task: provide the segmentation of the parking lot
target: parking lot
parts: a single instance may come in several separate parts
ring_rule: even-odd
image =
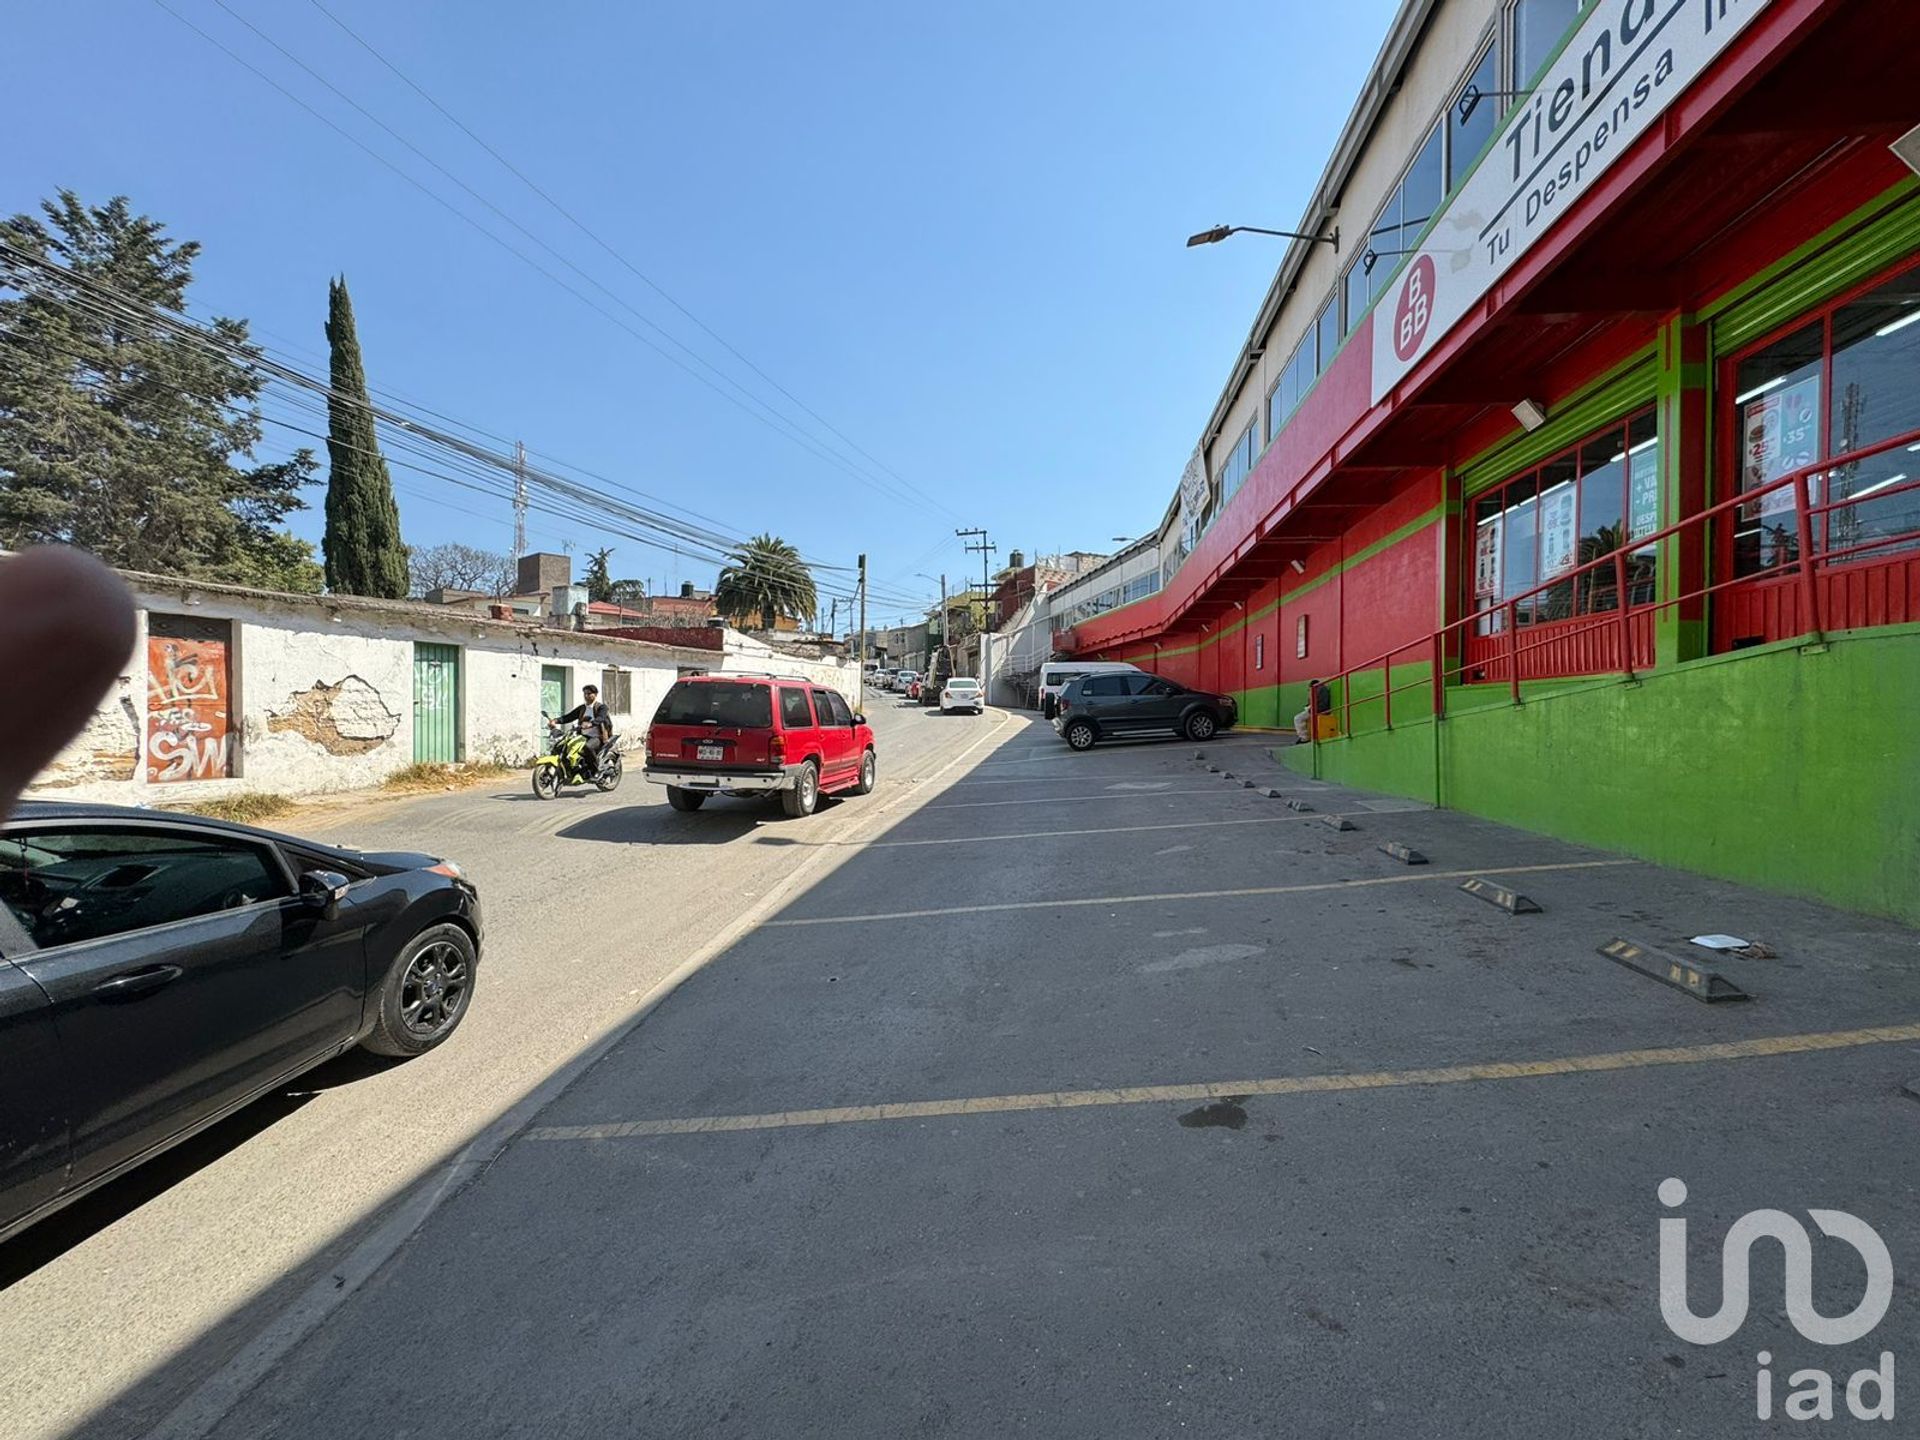
[[[1897,1285],[1887,1321],[1859,1344],[1821,1351],[1787,1326],[1770,1257],[1756,1266],[1754,1320],[1740,1341],[1696,1348],[1661,1321],[1657,1186],[1685,1180],[1698,1312],[1716,1305],[1719,1238],[1743,1211],[1839,1205],[1877,1227],[1899,1265],[1920,1254],[1908,1082],[1920,1076],[1920,951],[1913,931],[1282,773],[1261,738],[1106,746],[1075,756],[1035,717],[1019,716],[871,830],[771,826],[744,836],[722,811],[686,817],[674,854],[713,842],[833,861],[742,930],[436,1209],[417,1234],[268,1366],[236,1373],[219,1436],[580,1433],[895,1434],[1735,1434],[1754,1423],[1757,1333],[1786,1372],[1815,1363],[1845,1377],[1915,1331],[1913,1291]],[[1681,951],[1707,930],[1764,941],[1773,958],[1723,962],[1751,1001],[1708,1005],[1598,953],[1615,937]],[[1824,1241],[1813,1296],[1823,1314],[1847,1311],[1859,1297],[1859,1265]],[[1542,912],[1513,916],[1459,888],[1476,877],[1524,891]],[[1411,867],[1379,850],[1389,841],[1427,857]]]

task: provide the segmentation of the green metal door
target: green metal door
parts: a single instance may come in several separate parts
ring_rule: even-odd
[[[543,715],[557,717],[570,707],[566,703],[570,688],[568,667],[546,665],[541,668],[540,707]],[[545,754],[549,743],[547,726],[541,722],[536,733],[536,740],[539,747],[535,754]]]
[[[420,762],[452,764],[458,760],[458,713],[459,647],[415,642],[414,651],[414,760]]]

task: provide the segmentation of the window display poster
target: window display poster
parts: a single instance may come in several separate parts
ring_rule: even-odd
[[[1577,547],[1576,490],[1573,484],[1567,483],[1547,491],[1541,498],[1541,574],[1544,581],[1573,568]]]
[[[1479,523],[1476,538],[1474,578],[1474,593],[1476,598],[1489,599],[1499,592],[1501,573],[1501,539],[1502,525],[1499,516]]]
[[[1818,457],[1820,380],[1817,374],[1754,399],[1744,408],[1742,425],[1744,458],[1742,490],[1752,490],[1814,463]],[[1756,507],[1742,507],[1746,518],[1775,515],[1795,509],[1791,486],[1781,488],[1761,497]]]
[[[1629,537],[1636,538],[1650,534],[1659,528],[1659,447],[1652,447],[1632,456],[1629,478]]]

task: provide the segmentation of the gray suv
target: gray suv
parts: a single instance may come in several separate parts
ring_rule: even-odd
[[[1102,740],[1138,735],[1181,736],[1203,742],[1235,724],[1238,706],[1232,696],[1193,690],[1144,672],[1087,675],[1074,680],[1062,689],[1053,725],[1074,750],[1085,750]]]

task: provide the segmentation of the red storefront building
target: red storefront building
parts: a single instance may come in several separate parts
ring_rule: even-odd
[[[1884,0],[1406,0],[1298,230],[1324,239],[1291,242],[1158,535],[1158,573],[1103,603],[1070,609],[1054,640],[1061,653],[1127,659],[1187,682],[1237,693],[1248,723],[1287,726],[1313,678],[1332,681],[1336,735],[1286,753],[1297,768],[1677,864],[1920,921],[1920,187],[1904,137],[1920,122],[1920,4]]]

